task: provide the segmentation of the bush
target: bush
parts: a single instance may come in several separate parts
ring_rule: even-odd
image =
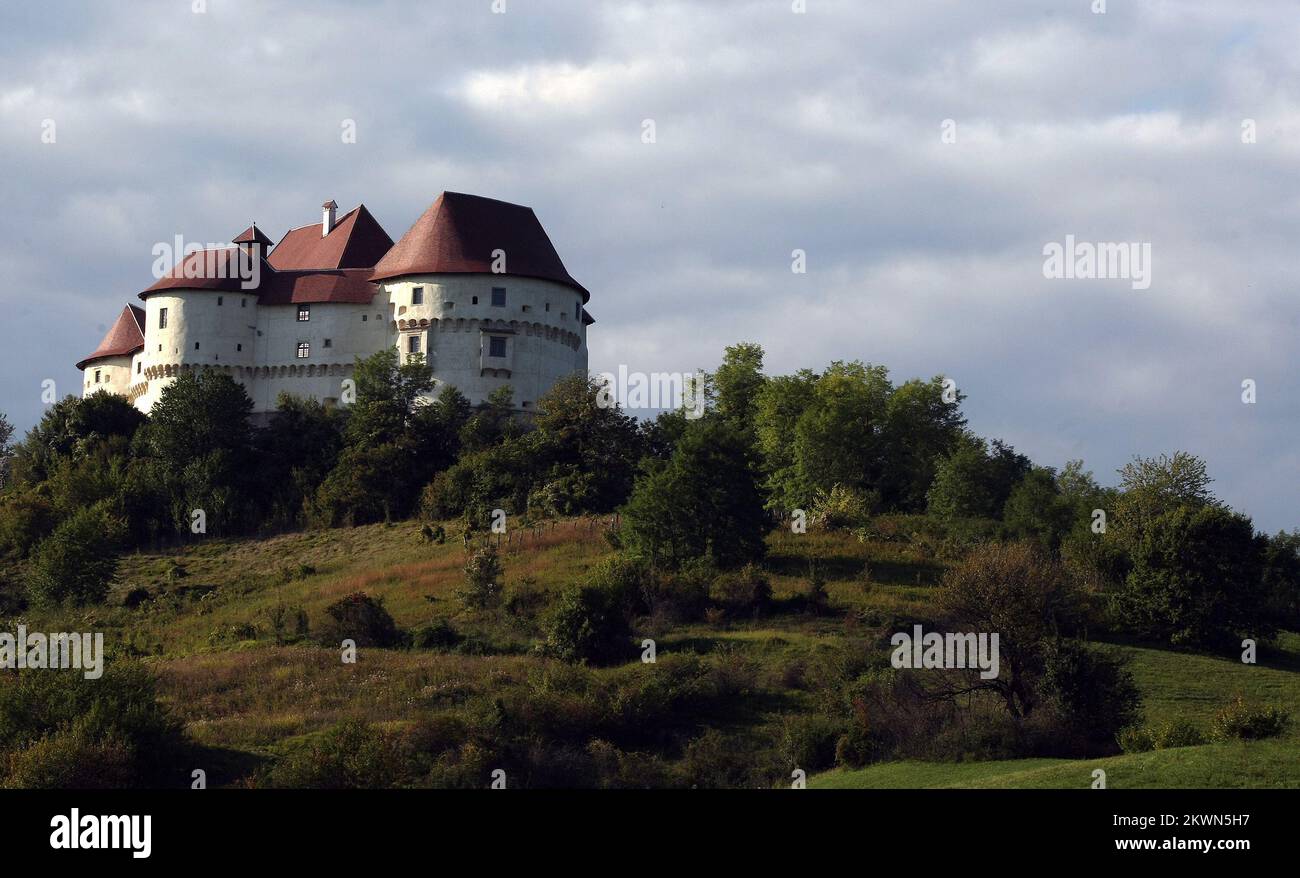
[[[711,601],[726,610],[728,614],[737,617],[762,615],[770,609],[773,593],[770,584],[760,569],[750,563],[735,573],[725,573],[715,578],[709,589],[709,596]]]
[[[566,588],[561,594],[545,625],[546,637],[544,648],[547,653],[569,662],[602,664],[618,662],[632,656],[629,640],[631,632],[623,612],[621,595],[608,587],[585,585]]]
[[[462,641],[462,637],[448,620],[440,619],[416,632],[413,641],[414,647],[418,649],[453,649]]]
[[[28,785],[40,781],[92,786],[101,783],[122,786],[171,784],[186,780],[188,770],[175,767],[184,744],[180,724],[157,699],[155,678],[142,664],[119,659],[106,665],[101,678],[88,681],[80,670],[57,671],[49,670],[26,671],[0,686],[0,752],[7,754],[11,785]]]
[[[818,491],[813,503],[809,518],[814,525],[829,530],[834,530],[863,527],[880,501],[878,492],[871,492],[868,496],[843,485],[837,484],[828,492]]]
[[[1211,738],[1216,741],[1241,740],[1259,740],[1278,736],[1284,732],[1290,721],[1290,713],[1278,706],[1266,706],[1249,704],[1239,695],[1216,714],[1211,724]]]
[[[358,647],[390,647],[399,645],[403,638],[392,617],[384,608],[382,599],[372,598],[364,593],[357,592],[340,599],[326,608],[327,618],[319,628],[318,639],[325,645],[337,647],[345,639],[352,639]]]
[[[1192,746],[1198,746],[1206,743],[1206,736],[1199,728],[1184,720],[1171,720],[1152,729],[1151,738],[1155,749],[1167,749]]]
[[[457,590],[456,595],[467,608],[482,609],[494,606],[500,601],[502,570],[498,554],[495,548],[490,545],[476,550],[464,567],[465,581],[463,587]]]
[[[1250,520],[1222,507],[1207,506],[1196,509],[1181,507],[1145,522],[1132,550],[1133,566],[1115,597],[1114,617],[1143,635],[1178,645],[1232,648],[1244,637],[1265,638],[1272,634],[1267,589],[1264,574],[1265,538],[1255,536]]]
[[[1106,755],[1117,751],[1119,732],[1140,719],[1142,699],[1140,693],[1122,659],[1091,649],[1078,641],[1058,640],[1049,643],[1044,654],[1044,671],[1041,686],[1041,697],[1057,708],[1067,727],[1080,742],[1087,756]]]
[[[835,764],[838,745],[844,731],[844,724],[832,718],[818,714],[786,716],[782,722],[778,747],[781,756],[792,769],[801,769],[810,774],[830,768]]]
[[[266,785],[279,788],[344,789],[373,789],[393,787],[402,782],[410,754],[400,737],[394,733],[376,729],[361,721],[353,720],[335,725],[315,744],[288,757],[274,767],[265,778]]]
[[[115,737],[96,739],[88,735],[83,728],[75,727],[47,735],[23,749],[10,753],[5,763],[0,787],[8,789],[119,789],[134,786],[136,779],[134,757],[130,747]]]
[[[56,528],[52,534],[37,547],[28,578],[28,598],[36,605],[51,605],[65,603],[80,605],[101,603],[105,597],[116,567],[118,535],[121,531],[121,524],[109,515],[103,503],[77,511]]]

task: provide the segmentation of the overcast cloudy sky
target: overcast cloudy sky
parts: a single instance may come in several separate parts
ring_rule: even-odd
[[[61,394],[80,389],[74,362],[91,351],[124,304],[150,283],[151,247],[162,240],[227,241],[254,220],[276,240],[290,227],[318,220],[321,202],[365,203],[396,240],[444,188],[532,205],[573,275],[592,291],[591,368],[677,371],[716,365],[723,345],[744,339],[763,344],[770,373],[856,358],[889,366],[896,379],[945,373],[960,384],[971,426],[1055,467],[1080,456],[1105,484],[1131,455],[1186,449],[1207,458],[1218,495],[1270,530],[1300,526],[1297,246],[1300,241],[1300,20],[1293,1],[1109,0],[1100,16],[1090,0],[808,1],[803,15],[787,0],[681,3],[508,0],[502,15],[486,0],[358,3],[209,0],[199,15],[190,1],[6,3],[0,13],[0,265],[1,408],[24,431],[40,417],[40,381],[54,378]],[[1150,242],[1151,288],[1137,291],[1130,280],[1045,280],[1042,248],[1069,235],[1088,242]],[[807,273],[791,272],[792,250],[807,251]],[[1242,403],[1242,380],[1257,382],[1257,404]],[[1254,119],[1257,143],[1242,143],[1245,119]],[[356,144],[340,137],[345,119],[355,120]],[[655,120],[655,143],[642,142],[644,119]],[[43,121],[55,121],[55,143],[42,143]],[[956,143],[944,142],[944,119],[956,123]]]

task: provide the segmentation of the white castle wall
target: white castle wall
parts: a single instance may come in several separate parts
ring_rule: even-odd
[[[433,368],[436,388],[453,383],[474,405],[483,402],[493,390],[508,383],[514,390],[515,407],[534,410],[538,398],[562,376],[587,369],[586,329],[581,320],[581,294],[567,286],[548,281],[504,275],[429,275],[406,277],[379,285],[370,304],[308,303],[309,320],[298,320],[299,305],[259,305],[256,295],[198,290],[172,290],[146,297],[145,346],[134,358],[107,358],[87,365],[83,395],[92,393],[94,369],[101,369],[101,381],[148,413],[161,391],[183,371],[196,368],[220,368],[244,386],[252,400],[254,414],[273,411],[281,391],[334,404],[341,398],[344,379],[351,376],[355,360],[394,344],[405,357],[411,336],[419,337],[420,350]],[[489,338],[506,338],[506,357],[491,357]],[[492,288],[506,288],[506,306],[492,306]],[[413,288],[424,287],[423,304],[412,304]],[[309,343],[309,357],[298,358],[298,344]],[[160,326],[161,309],[167,308],[167,327]]]
[[[124,355],[98,359],[88,364],[83,373],[83,397],[102,390],[121,395],[126,395],[131,382],[132,357]]]
[[[492,391],[508,383],[513,389],[516,408],[534,409],[538,399],[561,377],[587,369],[586,329],[581,320],[581,294],[567,286],[550,281],[506,275],[416,275],[382,283],[396,321],[398,350],[406,354],[410,336],[416,336],[439,384],[454,384],[474,404],[484,402]],[[506,338],[506,357],[490,357],[490,337]],[[491,305],[494,286],[506,289],[505,307]],[[413,304],[414,288],[423,287],[423,305]]]

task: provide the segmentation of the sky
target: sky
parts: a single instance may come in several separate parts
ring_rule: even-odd
[[[321,202],[333,198],[344,212],[362,201],[396,240],[444,189],[533,206],[571,273],[591,291],[590,366],[595,371],[686,371],[715,368],[726,345],[749,340],[763,345],[769,375],[856,359],[888,366],[895,381],[943,374],[957,383],[971,428],[1052,467],[1080,457],[1105,485],[1132,456],[1189,451],[1206,459],[1217,496],[1270,532],[1300,527],[1300,368],[1296,359],[1300,312],[1293,258],[1300,235],[1300,17],[1291,1],[1119,0],[1018,0],[712,0],[694,3],[461,0],[454,2],[256,2],[249,0],[9,3],[0,8],[0,350],[0,409],[23,432],[41,417],[43,380],[62,394],[80,392],[76,361],[91,352],[124,305],[152,282],[153,245],[175,239],[224,243],[255,221],[276,241],[289,228],[319,221]],[[1045,277],[1045,246],[1075,242],[1150,245],[1149,287],[1128,278]]]

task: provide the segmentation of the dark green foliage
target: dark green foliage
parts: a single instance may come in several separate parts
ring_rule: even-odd
[[[317,401],[282,394],[269,424],[256,438],[263,525],[273,529],[294,527],[304,524],[304,505],[310,503],[322,482],[336,465],[343,445],[342,436],[344,417],[340,410],[327,408]]]
[[[387,348],[356,362],[353,375],[356,385],[356,401],[349,406],[345,436],[349,446],[370,447],[392,444],[402,439],[417,413],[417,401],[431,390],[433,384],[432,371],[421,355],[409,355],[405,362],[400,362],[398,352],[393,348]]]
[[[0,688],[0,752],[9,757],[5,786],[180,786],[190,779],[175,772],[176,757],[184,746],[180,723],[157,701],[155,680],[143,665],[118,658],[106,661],[102,678],[86,680],[80,670],[40,670],[23,672]]]
[[[569,662],[601,664],[622,662],[634,656],[628,623],[624,615],[622,595],[612,588],[599,585],[575,585],[565,589],[560,595],[547,620],[545,648],[547,653]]]
[[[733,617],[740,618],[759,616],[770,610],[773,596],[771,585],[761,569],[750,563],[737,571],[721,574],[713,580],[709,590],[710,600]]]
[[[413,646],[418,649],[441,650],[453,649],[462,642],[463,637],[447,619],[440,619],[418,630],[413,637]]]
[[[486,546],[474,552],[464,567],[465,583],[455,594],[466,607],[473,609],[486,609],[494,606],[500,601],[501,595],[503,574],[498,554],[493,546]]]
[[[48,478],[60,460],[79,458],[99,443],[115,437],[129,441],[145,421],[145,416],[121,397],[102,390],[82,399],[69,396],[51,406],[15,450],[13,477],[16,483],[34,485]]]
[[[398,734],[375,728],[361,720],[351,720],[337,725],[326,732],[315,742],[278,763],[263,779],[267,786],[282,788],[342,789],[382,789],[397,785],[411,759],[411,754]]]
[[[1044,467],[1033,467],[1013,489],[1004,507],[1002,516],[1007,532],[1012,538],[1033,540],[1043,547],[1054,552],[1059,549],[1063,540],[1080,522],[1079,510],[1058,488],[1054,470]]]
[[[1263,589],[1267,597],[1270,625],[1279,629],[1296,630],[1300,627],[1300,530],[1289,532],[1281,532],[1266,541],[1263,558]]]
[[[1028,459],[1000,441],[995,439],[988,447],[982,439],[969,436],[958,442],[955,450],[940,461],[927,496],[929,512],[941,517],[1000,518],[1013,489],[1028,473],[1032,465]]]
[[[76,605],[95,604],[103,601],[114,573],[123,525],[110,514],[103,503],[77,511],[62,523],[36,548],[28,574],[28,596],[32,603],[39,605],[71,604]]]
[[[1070,733],[1081,744],[1079,756],[1109,755],[1117,750],[1119,732],[1141,720],[1141,695],[1131,675],[1122,661],[1077,641],[1057,639],[1049,642],[1044,651],[1041,698],[1058,711]]]
[[[411,456],[409,448],[399,444],[348,446],[340,456],[337,464],[320,485],[311,504],[313,522],[323,527],[354,526],[403,518],[410,513],[414,497],[409,481]]]
[[[351,639],[357,647],[391,647],[401,645],[403,638],[392,617],[384,607],[382,598],[373,598],[364,593],[356,592],[342,598],[326,607],[326,618],[318,628],[317,639],[324,645],[337,647],[345,640]]]
[[[624,542],[632,553],[674,568],[694,558],[709,557],[720,567],[731,567],[761,559],[765,552],[764,539],[768,526],[745,437],[730,424],[711,417],[692,422],[667,464],[656,465],[639,482],[625,509]]]
[[[1114,613],[1119,620],[1141,634],[1175,644],[1235,648],[1243,637],[1267,638],[1272,632],[1263,568],[1265,539],[1255,536],[1249,519],[1219,506],[1181,507],[1148,520],[1132,551],[1132,567],[1120,591],[1114,595]]]

